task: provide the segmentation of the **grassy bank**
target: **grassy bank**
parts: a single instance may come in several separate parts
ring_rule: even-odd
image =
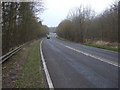
[[[39,45],[40,41],[38,40],[36,41],[33,42],[35,43],[32,43],[30,47],[31,47],[28,53],[27,59],[23,66],[23,67],[19,74],[19,80],[18,78],[17,83],[18,87],[23,88],[44,88],[44,83],[42,74],[40,64],[40,60],[39,49]]]
[[[120,52],[120,49],[107,47],[108,46],[103,46],[91,44],[82,44],[84,45],[94,47],[104,49],[113,51]]]
[[[112,51],[120,52],[120,48],[112,48],[108,46],[96,45],[95,44],[86,44],[85,42],[84,44],[81,45],[91,46],[91,47],[101,48],[101,49],[111,50]],[[57,36],[56,38],[60,39],[61,40],[72,42],[72,41],[69,40],[66,40],[66,39]],[[76,43],[76,42],[73,42]],[[81,44],[81,43],[80,44]]]

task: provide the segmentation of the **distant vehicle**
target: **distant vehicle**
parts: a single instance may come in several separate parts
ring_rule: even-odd
[[[47,33],[47,39],[50,39],[50,37]]]

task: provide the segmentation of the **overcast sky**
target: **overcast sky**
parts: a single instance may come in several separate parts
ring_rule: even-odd
[[[50,26],[48,27],[53,27],[58,25],[61,21],[65,19],[68,14],[70,10],[80,6],[82,4],[84,6],[90,6],[94,11],[95,9],[95,12],[99,13],[101,12],[110,5],[112,4],[110,3],[114,3],[112,2],[116,0],[42,0],[44,1],[44,5],[46,9],[41,15],[42,16],[40,16],[43,21],[42,23],[45,25]]]

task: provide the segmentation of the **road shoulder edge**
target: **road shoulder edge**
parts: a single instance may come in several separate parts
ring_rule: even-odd
[[[112,50],[107,48],[103,48],[102,46],[99,46],[91,44],[87,45],[89,44],[84,44],[71,41],[58,36],[55,38],[61,40],[66,41],[72,43],[80,44],[86,46],[95,48],[103,50],[103,51],[107,51],[115,53],[119,53],[119,51]],[[100,48],[98,48],[98,47],[99,47]]]
[[[52,81],[50,77],[50,75],[48,71],[47,66],[45,62],[45,61],[42,50],[42,46],[43,38],[40,43],[40,52],[42,61],[43,67],[47,81],[48,85],[48,87],[52,89],[53,90],[54,90],[54,87]]]

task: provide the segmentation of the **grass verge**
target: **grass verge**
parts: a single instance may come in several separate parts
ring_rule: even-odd
[[[120,48],[116,49],[118,48],[111,48],[106,46],[102,46],[90,44],[84,44],[86,43],[82,44],[83,45],[94,47],[102,49],[110,50],[113,51],[120,52]],[[63,38],[57,36],[56,38],[60,39],[61,40],[72,42],[74,41],[67,40]],[[76,43],[78,42],[73,42]],[[81,43],[80,42],[80,44],[81,44]]]
[[[84,45],[94,47],[104,49],[113,51],[120,52],[120,49],[107,47],[106,46],[102,46],[90,44],[82,44]]]
[[[22,69],[19,74],[19,77],[17,81],[17,86],[20,88],[43,88],[45,87],[44,84],[43,76],[41,70],[42,72],[40,65],[40,59],[39,50],[39,46],[40,40],[36,40],[38,41],[33,41],[35,42],[31,44],[31,47],[28,53],[27,59],[24,64]]]

